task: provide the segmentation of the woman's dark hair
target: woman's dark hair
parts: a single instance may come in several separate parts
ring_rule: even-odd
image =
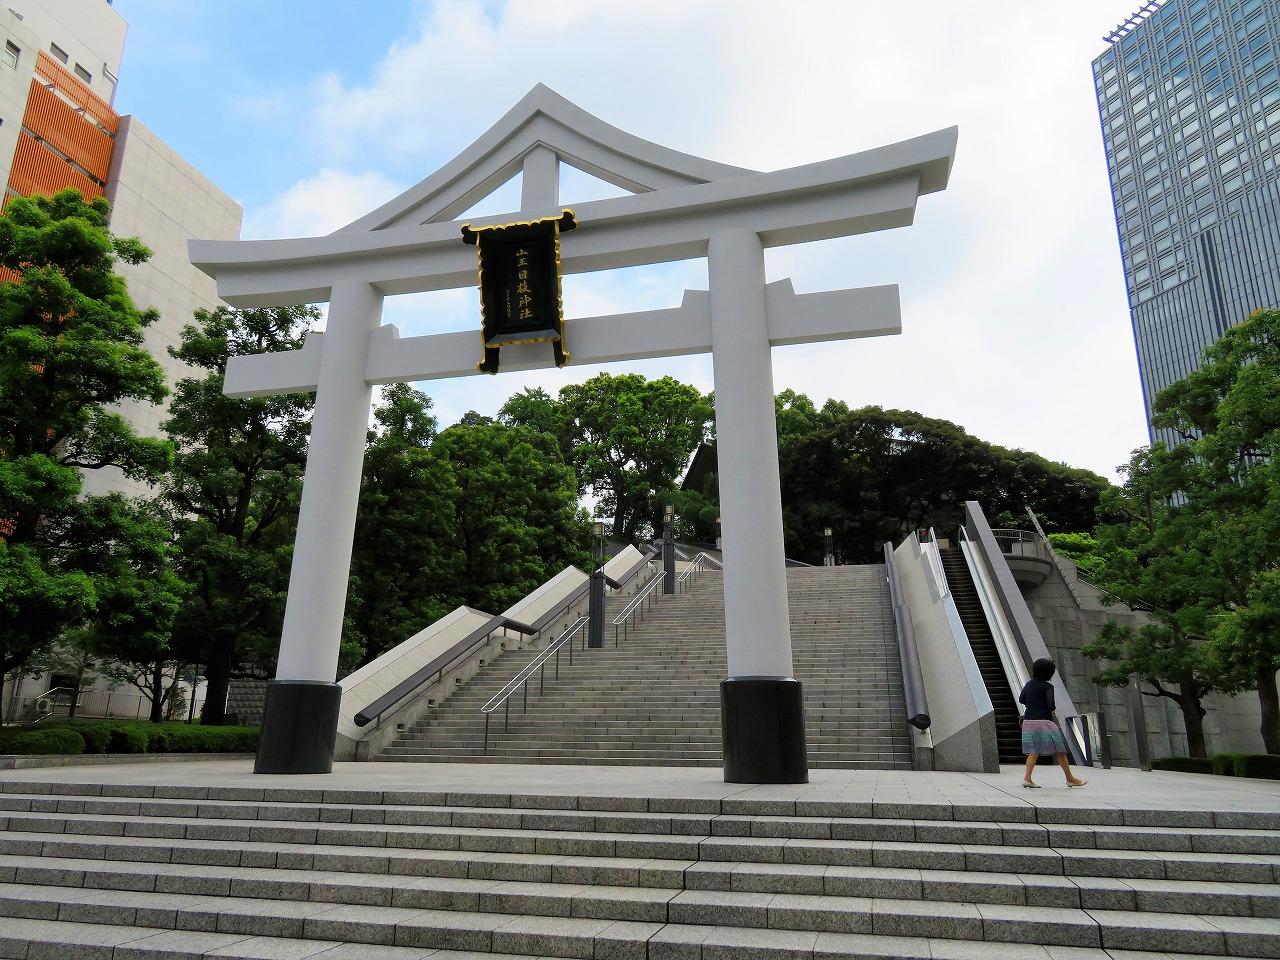
[[[1034,661],[1032,668],[1032,674],[1035,679],[1040,681],[1049,682],[1056,672],[1056,667],[1053,661],[1047,658],[1041,658]]]

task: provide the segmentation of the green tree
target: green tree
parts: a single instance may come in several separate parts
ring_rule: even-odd
[[[523,427],[553,437],[559,445],[565,463],[573,463],[573,438],[570,433],[570,425],[560,402],[541,388],[527,388],[507,399],[499,411],[498,420],[506,425]]]
[[[150,721],[161,722],[176,687],[178,665],[173,662],[170,644],[173,623],[188,586],[176,573],[171,521],[156,501],[131,505],[118,495],[91,499],[67,537],[77,542],[77,550],[86,558],[95,557],[104,575],[100,580],[95,618],[85,629],[82,643],[96,657],[99,672],[115,683],[126,683],[137,688],[150,704]]]
[[[615,376],[601,374],[585,382],[564,387],[559,394],[559,411],[564,423],[560,444],[568,447],[579,482],[595,494],[602,512],[613,517],[612,537],[623,542],[651,536],[661,529],[663,512],[690,457],[706,435],[712,415],[710,400],[692,387],[668,377],[650,381],[638,374]]]
[[[112,271],[119,259],[137,265],[151,254],[137,239],[112,237],[107,228],[109,206],[101,197],[88,202],[75,190],[66,190],[51,198],[14,198],[0,217],[0,266],[19,274],[21,283],[0,282],[0,679],[70,632],[103,618],[137,617],[128,604],[148,599],[135,581],[140,569],[128,559],[129,549],[144,556],[158,545],[129,539],[126,529],[136,515],[136,507],[120,497],[81,499],[81,472],[114,467],[128,478],[156,482],[169,466],[173,451],[166,441],[139,436],[122,416],[107,408],[125,402],[159,403],[167,394],[163,370],[143,347],[144,330],[158,315],[134,307],[122,278]],[[78,537],[85,523],[94,523],[108,547],[85,551]]]
[[[1116,519],[1099,526],[1096,534],[1098,559],[1093,580],[1107,603],[1120,603],[1147,614],[1151,621],[1136,627],[1107,622],[1082,652],[1107,664],[1095,677],[1096,683],[1125,687],[1135,675],[1155,689],[1144,694],[1171,699],[1181,711],[1188,740],[1190,756],[1206,757],[1203,698],[1212,691],[1234,692],[1239,684],[1223,667],[1208,644],[1223,583],[1196,542],[1203,517],[1179,495],[1186,487],[1186,468],[1193,463],[1186,449],[1170,451],[1159,444],[1136,451],[1123,471],[1124,485],[1105,494],[1103,509]]]
[[[1280,668],[1280,612],[1276,605],[1276,579],[1280,564],[1280,310],[1259,311],[1229,330],[1207,350],[1200,369],[1160,393],[1155,404],[1155,425],[1176,430],[1186,442],[1179,450],[1179,496],[1197,520],[1188,533],[1212,575],[1206,579],[1204,601],[1218,608],[1212,646],[1226,668],[1243,673],[1242,684],[1258,691],[1262,714],[1261,733],[1268,752],[1280,754],[1280,695],[1277,690],[1277,673]]]
[[[841,404],[828,403],[819,411],[807,398],[787,391],[778,396],[780,474],[788,556],[819,563],[823,552],[823,527],[831,526],[837,557],[848,562],[876,562],[880,544],[897,540],[914,529],[933,527],[945,533],[962,523],[965,500],[979,500],[994,526],[1021,526],[1026,505],[1034,508],[1051,530],[1089,529],[1106,482],[1101,476],[1052,462],[1027,451],[1011,450],[977,439],[955,424],[912,412],[868,407],[850,411]]]
[[[457,588],[463,603],[490,611],[502,611],[570,563],[583,567],[590,565],[590,523],[578,504],[578,486],[573,470],[562,462],[555,440],[529,429],[495,424],[459,424],[442,431],[431,445],[433,467],[451,487],[456,556]]]
[[[228,682],[242,670],[257,676],[271,669],[278,649],[307,444],[312,398],[308,393],[231,399],[222,393],[228,357],[301,348],[306,329],[320,316],[313,306],[268,309],[196,311],[194,324],[183,328],[180,345],[169,352],[201,374],[179,381],[164,428],[180,447],[164,494],[175,510],[180,574],[192,587],[177,616],[173,639],[174,654],[184,662],[203,664],[208,686],[201,720],[209,724],[223,723]]]
[[[451,469],[435,460],[429,447],[437,435],[429,397],[404,383],[388,387],[374,413],[376,428],[370,431],[365,455],[348,594],[343,666],[367,662],[421,630],[462,602],[460,555],[456,550],[457,526],[455,510],[456,486]]]
[[[1051,545],[1056,553],[1069,559],[1075,564],[1080,574],[1084,579],[1092,581],[1102,573],[1103,561],[1098,552],[1099,548],[1097,539],[1090,533],[1070,533],[1058,532],[1047,535]]]

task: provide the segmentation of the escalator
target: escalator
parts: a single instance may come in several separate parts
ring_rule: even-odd
[[[948,585],[994,709],[998,755],[1001,763],[1018,763],[1023,761],[1019,723],[1020,712],[1008,682],[984,611],[963,553],[954,547],[939,550]]]

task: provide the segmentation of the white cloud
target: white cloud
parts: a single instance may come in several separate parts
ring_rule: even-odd
[[[622,2],[513,0],[494,14],[481,4],[447,0],[421,7],[415,30],[391,43],[368,84],[330,73],[311,84],[299,135],[311,138],[324,165],[248,220],[258,236],[323,233],[372,209],[394,193],[394,184],[422,178],[480,134],[539,79],[610,123],[674,148],[761,170],[806,163],[957,124],[961,133],[954,175],[946,193],[922,198],[914,227],[874,235],[769,251],[770,277],[792,276],[799,291],[893,282],[901,284],[904,334],[898,338],[775,351],[775,385],[862,404],[905,407],[954,420],[982,437],[1109,473],[1146,435],[1089,65],[1120,11],[1111,0],[1036,7],[1024,3],[922,0],[914,6],[805,0],[727,0]],[[633,310],[676,304],[682,288],[706,282],[702,267],[674,266],[569,279],[565,294],[571,316]],[[491,413],[510,392],[529,382],[551,388],[590,371],[568,370],[428,385],[444,421],[472,407]],[[460,293],[447,303],[396,306],[405,333],[468,323],[471,303]],[[709,362],[693,358],[635,365],[649,375],[670,372],[709,387]]]
[[[241,235],[245,239],[267,239],[297,236],[318,236],[327,234],[359,217],[395,196],[404,187],[380,172],[371,170],[355,173],[329,168],[324,168],[295,183],[265,207],[248,210]]]

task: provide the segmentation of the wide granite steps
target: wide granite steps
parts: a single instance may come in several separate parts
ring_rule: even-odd
[[[0,957],[127,960],[220,956],[272,960],[446,957],[605,957],[684,960],[847,957],[1139,959],[1142,951],[1207,956],[1276,956],[1280,949],[1280,814],[1118,809],[1073,793],[1066,807],[775,800],[564,796],[467,793],[21,783],[0,782]]]
[[[618,919],[635,919],[659,898],[651,890],[667,890],[667,901],[679,890],[830,897],[832,909],[848,909],[848,898],[996,904],[1271,918],[1280,918],[1280,891],[1268,883],[1099,877],[1067,877],[1051,874],[998,874],[957,870],[757,863],[750,861],[689,861],[578,857],[543,858],[525,854],[502,856],[464,852],[387,862],[387,871],[361,870],[367,850],[325,863],[327,869],[243,866],[208,863],[146,861],[147,870],[93,858],[59,858],[55,864],[40,856],[0,855],[0,884],[301,900],[391,906],[424,904],[436,909],[474,894],[507,905],[539,898],[551,901],[603,898],[616,905]],[[593,905],[571,909],[567,915],[589,908],[595,916],[616,907]]]
[[[594,956],[597,937],[618,921],[656,925],[627,931],[632,940],[668,925],[784,931],[815,937],[817,932],[903,937],[911,936],[1078,947],[1112,947],[1204,953],[1227,952],[1229,937],[1249,949],[1280,945],[1280,932],[1273,921],[1248,917],[1177,914],[793,894],[596,887],[585,893],[566,886],[430,880],[419,885],[403,884],[394,894],[393,905],[308,899],[216,896],[0,883],[0,917],[371,944],[542,953],[558,957]],[[335,884],[320,889],[331,894]]]

